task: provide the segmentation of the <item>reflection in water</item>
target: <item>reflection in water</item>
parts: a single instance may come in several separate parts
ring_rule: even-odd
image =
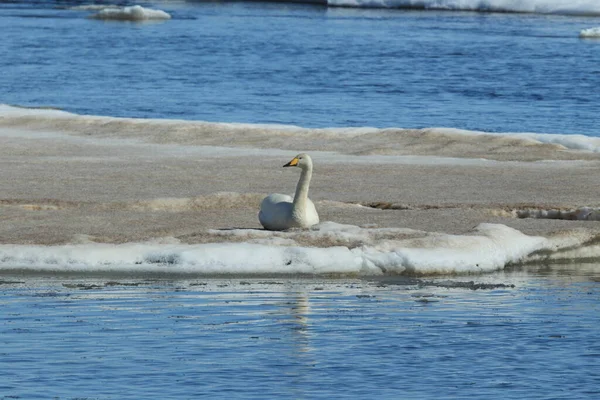
[[[315,350],[312,345],[313,334],[311,327],[309,293],[292,291],[285,294],[289,298],[287,310],[289,312],[290,324],[288,331],[290,340],[289,353],[285,363],[288,367],[286,369],[286,375],[291,378],[291,389],[296,398],[306,398],[310,393],[306,392],[310,385],[310,375],[317,362],[315,358]]]
[[[151,398],[172,399],[197,397],[258,399],[271,398],[340,398],[340,393],[352,393],[354,398],[365,398],[376,392],[379,399],[460,397],[473,389],[491,399],[551,398],[557,393],[569,393],[570,399],[580,398],[597,389],[600,376],[596,371],[600,358],[600,289],[595,268],[590,276],[577,275],[570,266],[573,276],[557,271],[508,271],[475,277],[379,279],[373,281],[319,280],[317,292],[315,279],[263,280],[191,280],[165,281],[59,278],[5,277],[1,280],[0,369],[6,372],[0,385],[2,395],[23,398],[111,398],[128,399]]]
[[[310,312],[309,294],[306,292],[301,292],[296,295],[294,299],[295,305],[291,307],[291,313],[294,318],[295,324],[292,330],[294,339],[297,344],[299,352],[304,353],[312,351],[311,344],[310,345],[311,334],[309,322]]]

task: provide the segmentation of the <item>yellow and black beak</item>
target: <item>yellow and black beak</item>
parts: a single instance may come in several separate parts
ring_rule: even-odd
[[[282,167],[288,167],[297,166],[299,161],[300,160],[296,157]]]

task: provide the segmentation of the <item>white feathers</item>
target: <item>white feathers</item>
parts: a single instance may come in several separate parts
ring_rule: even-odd
[[[272,194],[268,196],[262,201],[260,211],[258,217],[260,222],[265,229],[278,231],[296,227],[302,228],[306,228],[319,223],[319,216],[313,203],[308,197],[309,187],[313,168],[312,159],[306,154],[300,154],[283,167],[300,167],[302,170],[293,200],[290,196],[281,194]]]

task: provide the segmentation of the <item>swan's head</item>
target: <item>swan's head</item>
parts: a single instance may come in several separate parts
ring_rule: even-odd
[[[299,167],[303,169],[307,168],[312,167],[312,160],[311,158],[308,154],[302,153],[296,156],[289,162],[282,167]]]

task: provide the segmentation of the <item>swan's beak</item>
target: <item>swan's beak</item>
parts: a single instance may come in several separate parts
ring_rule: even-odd
[[[298,165],[299,159],[296,157],[289,162],[282,167],[287,167],[296,166]]]

